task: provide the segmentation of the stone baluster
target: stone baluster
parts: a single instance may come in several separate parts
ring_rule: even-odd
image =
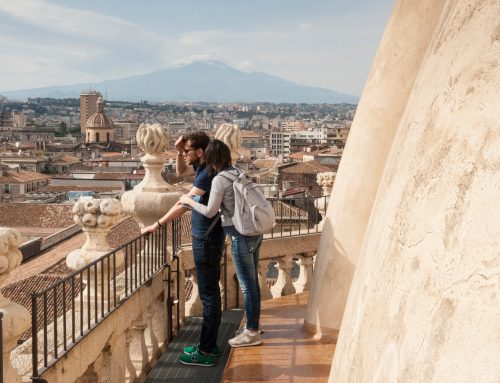
[[[185,316],[194,316],[202,314],[202,304],[200,299],[197,280],[195,271],[192,269],[188,280],[192,285],[192,289],[190,297],[185,304]]]
[[[111,382],[124,382],[127,368],[127,363],[131,361],[129,351],[130,344],[127,345],[128,330],[124,333],[121,332],[117,333],[113,333],[109,341],[110,349],[105,349],[109,356],[109,357],[104,358],[104,369],[111,371]]]
[[[139,346],[139,350],[132,350],[132,352],[137,351],[133,354],[140,356],[136,362],[138,362],[136,367],[141,373],[141,375],[147,375],[151,369],[149,361],[149,356],[147,344],[146,342],[145,331],[148,326],[142,315],[132,323],[132,329],[134,330],[136,338],[138,341]]]
[[[276,284],[271,288],[271,292],[274,298],[295,293],[295,290],[292,284],[291,274],[291,270],[293,265],[293,254],[288,254],[278,259],[275,267],[278,271],[278,276]]]
[[[160,351],[160,347],[157,334],[155,333],[156,327],[153,322],[153,310],[156,309],[163,313],[164,309],[157,307],[148,307],[144,314],[145,320],[147,324],[148,335],[146,340],[149,351],[153,357],[159,355]],[[164,322],[164,326],[165,324],[167,322]]]
[[[259,280],[261,296],[261,300],[263,301],[268,300],[273,298],[273,296],[270,289],[267,284],[267,275],[269,263],[270,262],[267,258],[267,260],[259,260]]]
[[[112,226],[119,222],[120,218],[121,205],[119,201],[115,199],[92,199],[88,201],[79,201],[74,204],[73,209],[75,223],[81,226],[86,235],[86,241],[80,250],[78,249],[69,253],[66,259],[66,263],[69,268],[73,270],[78,270],[90,263],[91,263],[112,250],[107,240],[106,236],[110,231]],[[105,260],[90,269],[91,279],[90,286],[86,286],[86,289],[90,289],[90,298],[93,300],[101,297],[101,290],[106,295],[102,298],[106,301],[111,297],[107,296],[108,287],[107,285],[111,280],[111,276],[113,273],[112,266],[108,267],[109,260]],[[122,253],[116,253],[115,267],[119,268],[123,263],[124,259]],[[105,286],[101,286],[101,273],[107,273],[109,269],[111,275],[104,275],[103,282]],[[95,285],[95,273],[97,273],[97,285]],[[84,294],[85,298],[89,294]]]
[[[22,334],[30,328],[30,315],[27,309],[13,302],[6,298],[0,292],[0,310],[3,315],[3,356],[3,374],[4,382],[15,383],[21,383],[21,378],[16,369],[12,367],[10,359],[11,352],[17,346],[17,341]],[[22,255],[18,248],[21,243],[21,235],[17,230],[8,228],[0,228],[0,285],[2,285],[5,279],[9,276],[10,272],[20,266],[22,259]]]
[[[125,334],[125,339],[126,351],[125,355],[126,361],[126,378],[125,382],[129,383],[134,382],[137,378],[137,372],[132,360],[131,349],[131,345],[134,338],[133,334],[131,329],[128,329]]]
[[[312,279],[313,263],[313,255],[300,255],[296,263],[299,267],[299,276],[297,280],[292,284],[295,288],[296,293],[301,293],[305,291],[309,291]]]
[[[98,358],[93,362],[93,369],[97,378],[97,383],[113,383],[112,369],[111,360],[111,346],[107,343]]]
[[[232,259],[231,254],[231,246],[230,241],[226,241],[227,267],[227,283],[226,281],[227,289],[227,304],[229,309],[237,307],[236,303],[238,298],[240,307],[241,307],[243,300],[240,288],[237,281],[236,272]],[[222,299],[224,302],[224,296],[226,293],[224,290],[222,284],[221,289]],[[221,278],[223,281],[223,265],[221,265]]]

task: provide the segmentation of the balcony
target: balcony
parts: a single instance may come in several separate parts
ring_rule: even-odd
[[[110,377],[112,382],[143,382],[190,317],[199,316],[202,308],[198,293],[197,284],[189,238],[189,217],[182,217],[150,236],[138,236],[125,243],[62,279],[58,279],[31,297],[31,331],[23,336],[25,341],[13,350],[10,359],[13,366],[19,371],[23,382],[59,382],[102,381],[103,377]],[[260,254],[261,286],[263,304],[263,323],[266,333],[265,337],[271,336],[274,343],[280,338],[271,334],[278,332],[277,323],[284,323],[279,314],[280,306],[287,312],[288,328],[299,325],[311,281],[313,262],[321,235],[320,216],[311,216],[297,206],[304,205],[305,201],[273,200],[279,223],[273,232],[265,235]],[[243,306],[243,301],[230,256],[223,258],[221,279],[223,308],[228,310]],[[241,350],[232,354],[224,380],[234,381],[234,367],[241,364]],[[230,244],[226,243],[226,254],[230,254]],[[290,310],[292,300],[299,300],[292,305],[295,310]],[[297,350],[297,345],[292,344],[290,350]],[[293,297],[291,302],[281,297]],[[300,335],[298,327],[294,333]],[[260,349],[266,352],[266,345]]]

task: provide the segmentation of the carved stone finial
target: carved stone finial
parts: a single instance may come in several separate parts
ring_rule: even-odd
[[[238,151],[241,146],[241,133],[239,128],[237,124],[222,123],[215,133],[215,138],[220,140],[224,142],[230,148],[231,152],[232,163],[235,164],[239,156],[239,152]]]
[[[30,315],[27,309],[20,305],[12,302],[0,293],[0,310],[3,315],[3,356],[2,354],[4,368],[3,373],[4,382],[21,383],[21,378],[17,372],[12,366],[10,360],[10,355],[17,342],[21,334],[25,332],[30,326]],[[22,254],[18,248],[21,244],[21,235],[17,230],[9,228],[0,228],[0,284],[6,279],[11,271],[20,266],[22,259]]]
[[[22,259],[22,253],[18,248],[21,244],[21,234],[17,230],[9,228],[0,228],[0,284],[8,275],[11,271],[20,266]]]
[[[331,193],[335,179],[336,175],[336,172],[324,172],[322,173],[318,173],[317,176],[317,181],[318,185],[322,186],[323,190],[323,195],[328,197]]]
[[[136,138],[138,147],[149,156],[158,156],[166,150],[168,143],[168,134],[161,124],[149,124],[141,123],[136,134]]]
[[[78,201],[73,205],[74,222],[81,226],[83,230],[87,235],[86,241],[82,248],[72,252],[68,255],[66,263],[71,269],[76,270],[93,261],[111,250],[111,248],[106,238],[112,226],[118,223],[120,219],[121,205],[120,201],[113,199],[92,199],[88,201]]]
[[[138,130],[136,136],[138,146],[142,151],[146,153],[141,159],[145,170],[145,174],[144,179],[133,189],[138,192],[166,192],[176,190],[163,179],[161,173],[164,166],[165,159],[162,153],[167,149],[168,143],[168,134],[161,124],[146,124],[142,123]],[[122,195],[122,203],[125,200],[124,206],[126,206],[124,210],[132,212],[135,209],[129,210],[130,191]]]

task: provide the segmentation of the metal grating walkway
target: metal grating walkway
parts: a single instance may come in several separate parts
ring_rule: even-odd
[[[207,383],[219,383],[225,368],[230,351],[230,347],[227,342],[238,328],[242,319],[244,311],[240,309],[223,311],[222,316],[222,320],[218,338],[218,345],[222,352],[222,356],[218,359],[217,364],[213,367],[194,366],[184,365],[176,361],[182,351],[183,347],[195,344],[199,341],[199,334],[201,329],[202,317],[189,317],[175,338],[169,345],[167,349],[147,378],[145,383],[161,383],[165,382],[182,383],[200,382]]]

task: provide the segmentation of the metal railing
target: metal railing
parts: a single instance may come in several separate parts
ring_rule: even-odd
[[[173,339],[173,310],[176,305],[176,329],[180,328],[180,289],[184,287],[181,281],[185,276],[179,274],[179,259],[176,253],[184,243],[181,222],[180,217],[152,234],[138,236],[40,292],[32,294],[32,381],[42,382],[41,375],[76,345],[131,296],[163,269],[168,269],[167,288],[167,337],[169,341]],[[265,235],[263,239],[311,234],[319,232],[318,224],[321,220],[323,213],[316,206],[317,198],[311,197],[272,199],[275,208],[277,225],[271,233]],[[172,276],[176,281],[176,291],[172,295],[171,286]],[[167,249],[171,250],[171,258],[167,259]],[[328,197],[322,197],[326,206]]]
[[[3,375],[3,313],[4,312],[0,311],[0,383],[2,383],[4,382]]]
[[[176,253],[180,246],[180,226],[177,220],[150,234],[142,235],[129,241],[38,293],[32,293],[32,360],[33,370],[32,381],[41,382],[40,376],[77,344],[131,296],[163,269],[168,268],[167,288],[168,338],[172,339],[172,307],[178,302],[179,292],[179,267]],[[170,289],[172,273],[176,273],[177,283],[176,298],[172,298]],[[176,265],[174,271],[167,257],[167,248],[172,249],[172,258]],[[179,313],[179,308],[177,303],[177,313]]]
[[[320,232],[318,224],[323,218],[325,211],[321,212],[316,206],[318,201],[322,201],[324,207],[326,205],[330,196],[323,196],[319,198],[311,197],[281,198],[269,199],[275,209],[276,225],[270,234],[264,235],[264,239],[269,238],[276,238],[288,236],[302,235],[316,233]]]

